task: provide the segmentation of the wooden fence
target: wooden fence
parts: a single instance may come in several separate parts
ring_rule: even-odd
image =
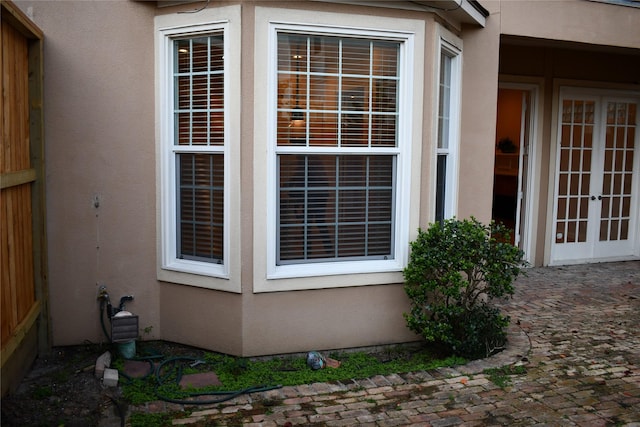
[[[47,316],[42,316],[46,298],[46,274],[44,200],[44,178],[42,122],[42,33],[12,2],[2,1],[0,35],[1,57],[2,101],[0,105],[1,131],[0,158],[0,295],[2,394],[15,382],[34,358],[43,338],[48,346]],[[36,329],[45,326],[44,334]]]

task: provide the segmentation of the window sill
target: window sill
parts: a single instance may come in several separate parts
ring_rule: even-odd
[[[237,293],[241,293],[241,285],[230,279],[230,277],[222,272],[222,266],[220,272],[212,271],[215,269],[204,269],[200,266],[200,271],[196,268],[187,269],[184,264],[196,264],[198,263],[181,262],[160,267],[157,272],[157,277],[159,281],[204,288],[209,289]]]
[[[325,269],[321,274],[295,277],[269,277],[267,280],[254,282],[254,293],[296,291],[322,289],[343,288],[366,286],[395,284],[404,282],[404,278],[401,271],[385,271],[361,273],[343,274]]]

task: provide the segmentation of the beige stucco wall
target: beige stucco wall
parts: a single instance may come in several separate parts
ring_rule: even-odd
[[[499,19],[502,34],[532,37],[541,39],[570,41],[605,46],[614,46],[638,49],[640,42],[640,25],[638,25],[638,10],[634,8],[589,1],[585,0],[567,0],[561,1],[549,0],[537,1],[502,1],[500,5],[499,16],[495,16]]]
[[[198,347],[206,348],[229,354],[243,354],[243,298],[237,294],[210,290],[197,287],[164,283],[160,284],[160,315],[162,319],[162,332],[161,339],[169,341],[178,342]]]
[[[255,284],[266,279],[254,267],[263,261],[264,252],[255,251],[256,219],[256,179],[256,145],[262,130],[253,127],[259,89],[255,87],[255,2],[242,3],[241,69],[240,190],[240,211],[233,214],[239,221],[239,272],[232,277],[242,294],[157,281],[157,208],[155,95],[154,84],[154,15],[193,9],[193,5],[158,9],[155,2],[112,1],[20,1],[16,2],[45,33],[45,131],[47,166],[47,208],[49,235],[49,278],[54,345],[62,345],[104,340],[99,324],[98,286],[105,284],[115,305],[125,293],[136,297],[126,308],[140,316],[140,328],[152,327],[148,338],[164,339],[234,354],[253,355],[360,346],[409,341],[417,338],[407,330],[402,314],[409,306],[397,273],[393,284],[257,293]],[[501,51],[500,34],[609,44],[638,49],[640,27],[630,24],[626,8],[581,1],[566,2],[518,2],[482,1],[490,13],[485,28],[464,24],[460,36],[463,43],[461,133],[458,217],[474,216],[483,221],[490,220],[497,95],[499,73],[545,76],[549,68],[534,59],[549,53],[532,47],[521,57],[516,47]],[[317,2],[303,4],[270,2],[273,6],[378,17],[421,19],[425,20],[423,76],[418,119],[412,124],[421,131],[419,144],[416,192],[411,204],[413,222],[425,227],[433,214],[433,155],[436,36],[435,16],[423,11],[359,7]],[[551,91],[545,94],[545,139],[550,136]],[[557,66],[571,68],[571,59],[587,60],[572,50]],[[508,52],[511,59],[499,69],[500,55]],[[545,231],[543,217],[538,215],[537,233]],[[603,80],[611,77],[618,71],[600,71]],[[619,20],[617,24],[599,18],[603,14]],[[585,28],[584,22],[594,22],[593,28]]]
[[[499,14],[499,2],[482,2],[490,13],[485,28],[464,26],[462,36],[464,43],[462,81],[460,157],[459,192],[458,205],[458,218],[473,216],[484,223],[491,220],[491,193],[493,185],[493,144],[495,132],[497,96],[497,79],[499,55],[499,41],[500,21],[496,18]]]
[[[30,16],[45,34],[44,113],[45,125],[47,212],[50,299],[54,345],[77,344],[85,340],[96,341],[104,340],[99,324],[98,284],[105,284],[115,305],[124,294],[134,294],[135,300],[126,307],[140,315],[141,327],[153,326],[152,335],[160,335],[159,297],[153,262],[155,251],[155,196],[153,121],[153,33],[152,11],[156,5],[145,2],[38,2],[20,1],[16,4]]]
[[[244,345],[244,354],[249,355],[305,351],[312,349],[328,349],[354,347],[411,341],[417,339],[407,330],[402,317],[402,309],[408,303],[401,285],[387,285],[385,286],[356,287],[327,290],[317,290],[277,293],[256,294],[245,297],[246,306],[244,333],[246,338]]]

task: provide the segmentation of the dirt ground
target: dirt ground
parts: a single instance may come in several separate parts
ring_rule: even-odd
[[[121,403],[120,388],[108,387],[103,386],[102,381],[94,376],[95,360],[106,351],[110,351],[115,359],[118,350],[109,345],[88,344],[84,345],[54,348],[48,357],[38,358],[16,391],[5,396],[1,402],[1,426],[24,426],[84,427],[97,426],[105,410],[113,410],[115,402]],[[149,346],[162,354],[200,356],[202,350],[177,344],[158,341],[139,343],[137,347]]]
[[[110,403],[110,395],[113,391],[102,386],[101,381],[93,375],[96,358],[109,348],[96,345],[79,346],[54,348],[51,354],[44,358],[37,358],[33,366],[16,391],[4,397],[1,403],[1,426],[93,426],[97,425],[104,407]]]

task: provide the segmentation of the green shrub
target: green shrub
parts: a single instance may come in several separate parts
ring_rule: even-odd
[[[452,219],[433,224],[425,231],[420,229],[417,239],[411,243],[411,254],[409,264],[404,270],[405,290],[411,301],[411,311],[404,314],[409,329],[424,337],[426,341],[446,345],[454,354],[468,358],[486,357],[505,344],[509,318],[502,315],[498,309],[489,304],[495,298],[510,298],[514,291],[512,284],[524,267],[523,252],[509,243],[509,231],[504,226],[493,223],[485,225],[473,218],[466,220]]]

